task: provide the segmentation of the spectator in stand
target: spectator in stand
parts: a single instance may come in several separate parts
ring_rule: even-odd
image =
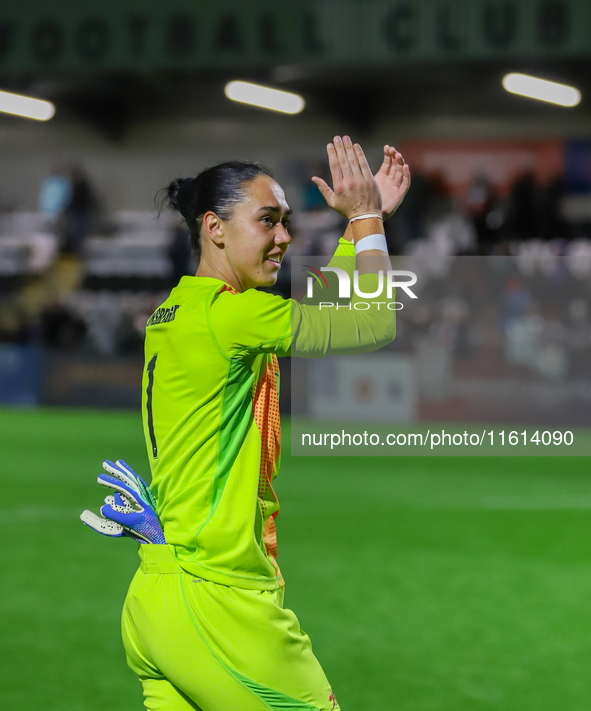
[[[44,345],[61,350],[75,350],[83,345],[86,329],[84,321],[76,314],[57,301],[48,305],[41,315],[41,337]]]
[[[403,253],[409,242],[426,237],[425,215],[428,207],[430,187],[429,182],[422,173],[414,171],[412,179],[412,187],[409,191],[404,201],[391,219],[385,225],[386,233],[390,249],[393,254]]]
[[[302,208],[292,219],[290,223],[290,229],[294,242],[294,250],[297,254],[309,256],[318,256],[332,254],[336,248],[339,239],[342,234],[342,217],[327,207],[326,202],[318,190],[316,185],[310,180],[310,176],[315,175],[326,181],[330,181],[330,175],[325,165],[318,163],[302,164],[299,174],[301,202]],[[279,273],[278,280],[275,286],[278,293],[284,294],[289,293],[289,287],[284,281],[287,276],[286,270],[282,269]]]
[[[179,222],[173,225],[171,233],[171,240],[169,244],[167,252],[171,263],[171,283],[173,287],[177,285],[182,277],[188,275],[192,275],[195,271],[196,267],[192,267],[191,254],[190,236],[186,227]]]
[[[86,174],[81,167],[77,166],[71,169],[71,196],[65,210],[66,222],[66,240],[64,251],[78,256],[81,254],[92,216],[96,206],[94,192]]]
[[[503,223],[503,217],[499,207],[499,201],[495,186],[484,173],[478,173],[474,178],[469,189],[466,202],[467,210],[476,234],[479,254],[490,254],[499,237],[499,229]]]
[[[426,236],[430,247],[439,255],[469,254],[474,252],[476,243],[475,234],[472,224],[460,211],[457,197],[454,196],[442,172],[435,172],[429,177],[428,188],[428,200],[425,213],[425,222]]]
[[[512,239],[530,239],[539,237],[540,228],[539,221],[539,204],[538,187],[534,173],[530,171],[526,171],[516,179],[510,194],[507,227]]]
[[[544,187],[542,194],[540,214],[540,235],[543,239],[548,240],[559,238],[567,239],[572,236],[570,226],[563,217],[561,213],[561,203],[566,194],[566,181],[563,176],[557,175]]]
[[[440,171],[436,171],[427,176],[426,195],[426,201],[424,207],[426,221],[436,221],[454,211],[455,207],[452,192],[444,174]]]
[[[72,195],[72,183],[71,179],[63,165],[59,164],[54,164],[50,170],[50,174],[46,177],[41,186],[39,198],[39,209],[46,216],[51,230],[55,232],[61,243],[64,239],[65,221],[65,210],[71,201]]]

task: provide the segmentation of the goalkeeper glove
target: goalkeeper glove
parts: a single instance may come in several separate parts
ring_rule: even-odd
[[[146,482],[123,461],[119,459],[116,463],[106,460],[102,466],[108,474],[101,473],[97,480],[99,484],[114,490],[114,494],[106,497],[99,516],[86,509],[80,516],[83,523],[99,533],[112,537],[130,537],[141,543],[165,544],[165,537],[157,513],[157,502]]]

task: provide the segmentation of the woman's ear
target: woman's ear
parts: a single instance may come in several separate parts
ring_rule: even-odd
[[[202,232],[206,234],[217,246],[223,246],[224,242],[224,233],[222,221],[215,212],[209,211],[204,214],[202,225]]]

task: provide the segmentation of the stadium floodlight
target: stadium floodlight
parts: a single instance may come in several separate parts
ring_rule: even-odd
[[[299,113],[304,109],[305,103],[304,99],[300,95],[266,86],[243,81],[231,81],[225,87],[225,95],[231,100],[267,109],[289,114],[295,114]]]
[[[55,108],[54,104],[48,101],[9,92],[0,91],[0,112],[43,121],[51,119],[55,113]]]
[[[581,94],[579,90],[574,87],[551,81],[519,73],[509,73],[503,77],[502,83],[505,90],[511,93],[556,104],[567,107],[573,107],[579,104],[581,100]]]

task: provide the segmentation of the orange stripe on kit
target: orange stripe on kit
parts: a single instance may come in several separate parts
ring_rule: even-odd
[[[279,571],[275,559],[277,555],[277,541],[275,519],[278,513],[278,501],[271,483],[275,474],[280,453],[280,425],[279,402],[277,384],[279,372],[279,364],[276,356],[272,354],[267,364],[266,370],[257,384],[253,399],[253,415],[261,436],[262,443],[258,493],[259,500],[265,520],[263,538],[267,553],[273,562],[279,575]],[[270,503],[277,509],[266,518],[266,509]]]

